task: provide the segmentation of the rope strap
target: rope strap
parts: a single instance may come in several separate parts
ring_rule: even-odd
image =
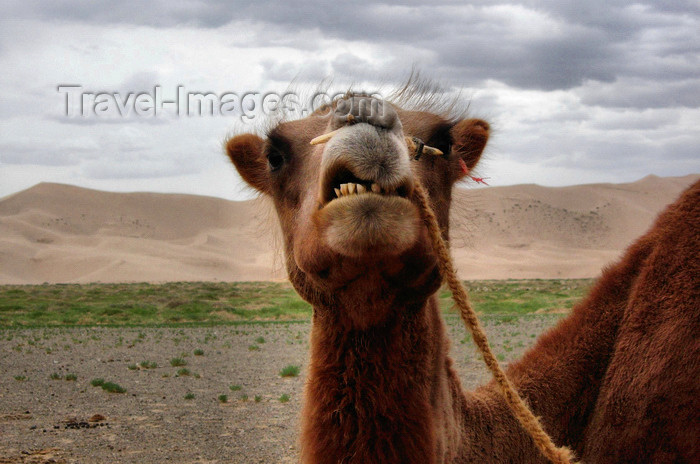
[[[422,186],[417,182],[416,189],[421,217],[427,227],[434,249],[438,256],[439,268],[442,276],[446,281],[465,324],[471,333],[473,338],[509,407],[521,424],[530,435],[538,448],[544,456],[554,464],[571,464],[574,460],[574,455],[568,447],[557,447],[543,428],[541,424],[517,392],[512,384],[506,376],[492,352],[486,336],[477,316],[470,303],[466,290],[458,279],[450,253],[444,240],[435,215],[428,202],[427,196]]]

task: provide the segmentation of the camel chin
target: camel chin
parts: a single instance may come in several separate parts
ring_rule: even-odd
[[[322,238],[330,249],[342,255],[356,258],[398,256],[416,244],[420,234],[420,219],[418,209],[408,200],[398,196],[384,196],[372,193],[365,193],[334,199],[317,212],[320,227],[323,231]]]

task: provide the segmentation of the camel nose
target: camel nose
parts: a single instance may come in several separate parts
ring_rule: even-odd
[[[353,96],[339,101],[333,113],[331,125],[334,130],[349,124],[365,123],[394,132],[400,133],[402,129],[399,117],[392,105],[380,99],[367,96]]]
[[[379,99],[367,97],[353,97],[340,101],[332,116],[331,126],[335,133],[325,144],[321,157],[322,200],[324,204],[335,197],[335,189],[341,187],[343,183],[360,184],[368,190],[378,189],[384,192],[412,192],[412,178],[409,155],[399,116],[390,104]]]

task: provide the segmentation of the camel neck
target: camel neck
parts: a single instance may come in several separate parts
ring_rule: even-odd
[[[325,463],[356,463],[398,462],[407,463],[460,462],[540,462],[543,458],[510,411],[492,383],[470,393],[464,393],[448,355],[448,342],[435,295],[420,307],[396,308],[386,323],[362,330],[346,329],[323,308],[316,308],[311,339],[311,353],[302,425],[302,462]],[[633,290],[635,262],[645,255],[644,248],[632,251],[625,263],[607,270],[588,297],[574,309],[572,315],[540,339],[535,347],[508,369],[507,375],[531,406],[557,445],[567,445],[580,455],[586,427],[595,406],[629,294]]]
[[[635,289],[638,265],[647,255],[648,250],[643,244],[631,249],[625,261],[606,270],[587,297],[573,309],[572,314],[540,338],[535,346],[506,370],[507,375],[538,417],[557,446],[569,446],[579,457],[583,454],[585,436],[594,412],[615,345],[620,324],[624,317],[630,295]],[[471,445],[468,451],[470,458],[482,463],[513,462],[539,462],[543,459],[508,409],[493,383],[466,395],[465,420],[469,429],[466,433],[473,444],[491,443],[489,447]],[[503,443],[516,443],[520,446],[502,446]]]
[[[385,324],[362,330],[347,330],[323,317],[324,311],[316,309],[311,339],[311,359],[306,390],[302,444],[304,462],[325,463],[351,462],[364,463],[381,462],[434,463],[436,449],[446,448],[445,442],[453,439],[442,432],[453,418],[443,417],[452,411],[450,393],[456,389],[448,383],[457,379],[446,375],[450,365],[447,356],[448,345],[435,296],[419,307],[396,308]]]

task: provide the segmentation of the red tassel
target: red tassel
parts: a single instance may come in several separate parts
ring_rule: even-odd
[[[459,162],[462,172],[463,175],[467,175],[469,172],[469,170],[466,164],[462,158],[458,158],[459,160]]]

